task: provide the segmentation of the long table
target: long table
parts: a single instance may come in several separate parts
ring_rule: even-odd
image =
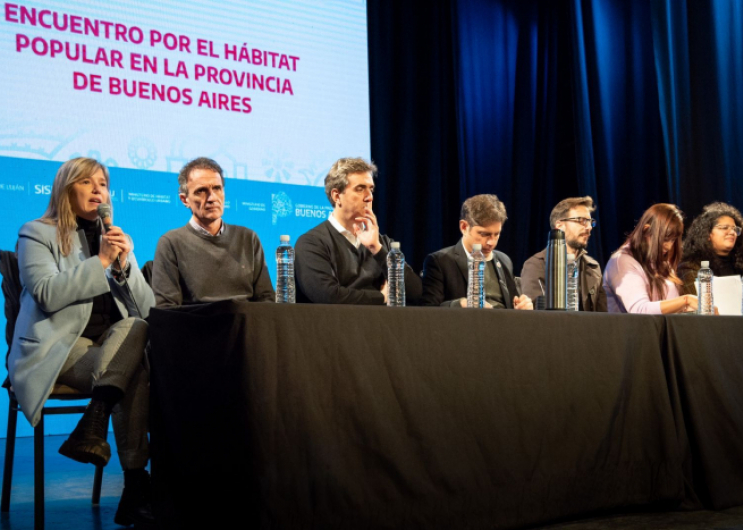
[[[646,505],[724,508],[743,503],[743,367],[740,356],[743,321],[735,317],[667,317],[574,313],[233,303],[226,302],[151,312],[152,465],[156,515],[164,528],[183,528],[192,523],[260,528],[514,528],[592,512]]]

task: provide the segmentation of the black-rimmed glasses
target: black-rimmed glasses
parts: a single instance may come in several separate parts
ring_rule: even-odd
[[[570,218],[560,219],[560,221],[570,221],[575,222],[580,224],[584,227],[590,226],[592,228],[596,227],[597,221],[592,218],[574,217]]]

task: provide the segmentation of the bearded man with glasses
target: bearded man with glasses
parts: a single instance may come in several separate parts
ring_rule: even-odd
[[[575,255],[579,268],[579,290],[580,310],[607,312],[606,295],[602,286],[602,273],[599,263],[587,254],[586,249],[592,230],[596,225],[596,221],[590,216],[595,209],[593,199],[589,196],[568,198],[555,205],[551,213],[550,220],[551,229],[561,229],[565,234],[567,253]],[[533,299],[544,294],[546,249],[530,257],[524,264],[521,275],[523,293]]]

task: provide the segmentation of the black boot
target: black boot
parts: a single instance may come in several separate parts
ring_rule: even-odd
[[[110,447],[106,439],[109,416],[106,405],[102,401],[92,400],[74,430],[60,448],[59,453],[67,457],[82,463],[91,463],[97,466],[105,466],[109,461],[111,454]]]
[[[152,513],[151,502],[151,490],[150,477],[146,470],[142,469],[124,470],[124,488],[114,520],[115,523],[122,526],[134,525],[139,528],[156,528],[155,520]]]

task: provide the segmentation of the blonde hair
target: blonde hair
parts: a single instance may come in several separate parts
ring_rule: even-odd
[[[79,181],[90,177],[98,170],[102,170],[108,185],[110,182],[109,173],[106,167],[95,159],[80,157],[65,162],[59,169],[54,180],[50,200],[45,213],[39,220],[50,225],[57,225],[57,239],[63,256],[69,255],[72,249],[72,236],[77,228],[76,216],[70,200],[73,185]],[[108,201],[110,205],[110,195]]]

